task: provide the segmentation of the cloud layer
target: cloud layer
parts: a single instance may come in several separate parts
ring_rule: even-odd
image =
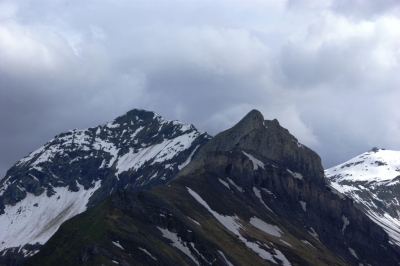
[[[20,2],[0,2],[0,142],[0,176],[4,176],[9,167],[58,133],[74,128],[85,128],[109,121],[135,107],[156,111],[168,119],[179,119],[213,135],[231,126],[252,109],[259,109],[267,119],[276,119],[302,142],[320,154],[325,168],[333,166],[375,146],[400,150],[400,109],[398,103],[400,96],[400,11],[398,1],[385,0],[377,6],[375,1],[290,1],[277,3],[273,1],[156,1],[31,1]]]

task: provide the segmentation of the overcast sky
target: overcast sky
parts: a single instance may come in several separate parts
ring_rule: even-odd
[[[193,0],[171,1],[104,1],[44,1],[38,0],[0,1],[0,179],[15,162],[41,146],[57,134],[74,128],[83,129],[107,122],[135,107],[155,111],[167,119],[177,119],[185,123],[192,123],[199,129],[213,135],[237,122],[252,109],[259,109],[267,120],[275,118],[304,144],[316,151],[321,157],[325,168],[332,167],[376,146],[400,151],[400,5],[398,0],[293,0],[199,1]]]

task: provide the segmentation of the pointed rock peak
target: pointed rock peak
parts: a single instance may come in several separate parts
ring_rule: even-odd
[[[249,133],[250,132],[263,127],[263,124],[264,118],[260,111],[254,109],[254,110],[251,111],[236,124],[232,127],[222,132],[216,136],[215,137],[215,138],[221,134],[226,133],[227,133],[231,136],[236,137],[242,136]]]
[[[241,119],[238,124],[244,123],[253,123],[258,124],[263,122],[264,118],[260,111],[254,109],[250,111],[245,117]]]
[[[283,165],[294,171],[309,176],[316,176],[323,180],[323,169],[320,158],[315,152],[301,144],[297,140],[288,130],[280,126],[278,120],[264,120],[263,116],[258,110],[252,110],[234,126],[218,134],[213,138],[201,149],[196,157],[188,167],[178,175],[187,174],[195,170],[204,165],[204,160],[208,152],[219,151],[230,151],[233,149],[239,149],[248,151],[258,156],[258,159],[267,159]]]

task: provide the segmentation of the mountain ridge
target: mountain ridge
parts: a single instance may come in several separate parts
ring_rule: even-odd
[[[196,152],[210,137],[207,133],[198,131],[194,126],[164,119],[156,113],[134,108],[110,122],[83,130],[74,129],[57,135],[38,149],[20,160],[8,170],[5,177],[0,182],[0,225],[3,230],[0,234],[0,255],[5,256],[17,249],[21,256],[28,256],[36,252],[32,247],[38,247],[37,243],[44,244],[62,222],[83,211],[88,207],[97,203],[115,190],[123,188],[137,191],[168,182],[184,165],[188,163]],[[43,235],[30,232],[47,231]]]
[[[110,221],[109,225],[91,237],[90,225],[78,229],[73,224],[88,223],[91,219],[84,219],[85,213],[64,224],[39,253],[26,261],[26,265],[37,265],[45,260],[64,265],[82,265],[88,263],[154,265],[212,265],[268,265],[272,264],[283,265],[399,265],[399,254],[388,242],[388,234],[354,206],[351,199],[333,193],[325,184],[320,159],[312,164],[296,166],[296,162],[307,162],[309,151],[303,145],[299,145],[288,131],[280,128],[275,120],[265,126],[265,120],[257,119],[258,113],[253,111],[234,127],[216,136],[200,149],[197,157],[184,170],[189,172],[172,179],[166,186],[157,186],[148,191],[137,192],[119,191],[106,199],[116,204],[107,209],[112,213],[99,220]],[[263,151],[266,144],[274,151],[282,151],[279,156],[274,157]],[[255,121],[259,123],[255,129],[248,126]],[[71,232],[78,236],[66,241]],[[197,164],[198,157],[205,160],[202,165]],[[65,250],[70,250],[70,259],[65,256]]]
[[[26,265],[100,265],[212,265],[292,265],[399,265],[400,254],[388,241],[389,235],[353,205],[353,201],[326,185],[320,157],[314,151],[303,145],[275,120],[266,120],[258,110],[252,110],[235,125],[211,138],[205,133],[198,132],[194,127],[171,121],[165,122],[156,113],[135,109],[109,123],[83,131],[76,130],[58,135],[42,150],[23,160],[10,171],[13,175],[0,183],[0,197],[4,212],[13,219],[13,223],[2,223],[17,232],[16,220],[25,218],[39,208],[54,207],[59,202],[83,208],[83,212],[70,214],[72,218],[62,224],[54,235],[47,230],[50,239],[43,246],[32,243],[0,250],[0,264],[18,265],[22,262]],[[35,197],[35,193],[56,203],[29,202],[24,208],[17,208],[21,201],[9,196],[20,195],[24,190]],[[72,194],[82,196],[81,205],[66,201]],[[69,159],[55,153],[50,144],[63,148]],[[69,171],[67,177],[57,174],[60,167]],[[67,219],[58,219],[53,229]],[[57,185],[59,180],[63,180],[64,186]],[[46,186],[33,187],[38,182]],[[9,212],[8,206],[16,207]],[[41,171],[48,175],[39,176]]]

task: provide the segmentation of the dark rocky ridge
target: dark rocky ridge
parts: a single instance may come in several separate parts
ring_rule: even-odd
[[[304,173],[307,178],[312,177],[322,184],[324,172],[319,155],[307,147],[299,143],[297,139],[290,134],[288,130],[282,127],[276,119],[272,120],[264,120],[262,114],[257,110],[252,110],[239,122],[233,127],[218,134],[209,141],[197,154],[194,160],[178,173],[178,176],[187,174],[202,166],[207,152],[212,151],[226,151],[234,148],[238,148],[254,152],[264,159],[272,160],[277,163],[284,164],[294,171]]]

